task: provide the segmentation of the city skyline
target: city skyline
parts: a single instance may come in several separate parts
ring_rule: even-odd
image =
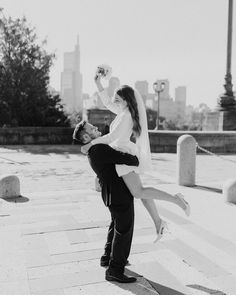
[[[56,51],[57,58],[51,71],[50,80],[51,86],[58,90],[60,89],[60,74],[63,70],[63,53],[72,50],[78,34],[80,38],[81,60],[81,72],[83,76],[83,92],[92,95],[95,90],[93,78],[97,65],[107,62],[113,69],[113,75],[119,78],[122,84],[129,84],[134,86],[135,81],[146,80],[149,84],[149,92],[153,92],[152,83],[159,79],[168,79],[171,83],[170,94],[174,97],[174,89],[182,84],[188,88],[187,94],[188,104],[196,106],[204,102],[212,108],[216,107],[218,96],[225,91],[223,87],[226,68],[227,11],[229,2],[225,0],[180,0],[176,1],[172,0],[130,0],[126,1],[104,0],[99,1],[93,0],[85,0],[56,1],[2,0],[1,4],[7,16],[18,17],[26,16],[31,25],[35,27],[40,40],[47,36],[48,43],[47,50]],[[233,90],[235,91],[236,68],[234,55],[236,44],[235,38],[233,38],[232,55],[232,64]],[[235,20],[232,31],[235,32]]]

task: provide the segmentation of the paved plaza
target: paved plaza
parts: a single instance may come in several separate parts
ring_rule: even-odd
[[[161,240],[155,244],[155,230],[150,218],[139,200],[135,200],[135,228],[132,248],[126,272],[137,277],[137,284],[122,284],[104,281],[105,269],[99,266],[99,259],[103,252],[103,248],[109,223],[109,214],[102,201],[100,195],[94,188],[95,176],[85,156],[79,153],[77,146],[0,146],[0,175],[7,174],[17,175],[20,180],[22,197],[9,200],[0,199],[0,295],[101,295],[106,294],[159,295],[236,295],[236,206],[225,202],[222,193],[222,185],[230,178],[236,178],[236,155],[222,155],[226,159],[202,154],[197,156],[196,187],[181,187],[176,184],[176,154],[153,154],[153,171],[142,177],[143,183],[173,193],[182,192],[191,206],[191,216],[187,218],[178,207],[163,201],[156,201],[160,214],[168,222],[168,228]]]

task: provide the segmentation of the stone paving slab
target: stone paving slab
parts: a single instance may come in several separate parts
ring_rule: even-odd
[[[15,281],[0,283],[0,285],[1,295],[31,295],[29,285],[27,280],[17,280],[19,281]]]
[[[231,275],[226,275],[228,276],[223,276],[211,279],[214,281],[219,285],[221,286],[221,287],[225,292],[225,294],[235,294],[236,287],[236,283],[235,276]]]
[[[135,201],[135,212],[136,216],[134,237],[127,271],[138,277],[138,283],[125,285],[104,281],[104,268],[99,267],[99,259],[103,251],[107,228],[109,224],[109,213],[102,203],[100,195],[94,189],[94,175],[84,156],[78,154],[75,146],[32,146],[16,147],[0,147],[0,174],[4,171],[18,175],[21,181],[22,199],[8,201],[0,199],[0,295],[37,295],[112,294],[126,294],[197,295],[209,294],[222,295],[236,295],[236,234],[235,227],[236,221],[235,206],[223,202],[221,189],[224,179],[234,174],[236,166],[229,162],[222,165],[221,161],[200,154],[197,158],[197,186],[193,188],[181,187],[175,184],[176,154],[153,154],[153,165],[155,169],[148,175],[141,177],[144,183],[172,193],[183,192],[192,209],[191,217],[187,218],[179,208],[162,201],[156,201],[160,215],[167,221],[169,228],[158,243],[152,243],[155,239],[155,230],[151,220],[140,201]],[[225,156],[229,159],[236,159],[235,155]],[[15,162],[23,162],[22,166]]]
[[[62,289],[56,289],[52,290],[39,292],[34,292],[30,294],[34,295],[65,295],[64,290]]]
[[[131,286],[130,284],[123,284],[115,283],[109,284],[105,282],[95,284],[91,285],[84,285],[84,286],[68,288],[64,290],[64,294],[67,295],[86,295],[90,294],[91,295],[102,295],[106,294],[119,295],[131,294],[142,295],[157,295],[161,294],[154,290],[150,283],[146,280],[144,278],[140,277],[139,279],[138,277],[138,282]]]

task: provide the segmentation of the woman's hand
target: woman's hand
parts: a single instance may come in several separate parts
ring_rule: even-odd
[[[103,91],[104,89],[101,83],[101,81],[102,75],[96,72],[94,79],[94,80],[99,92]]]
[[[96,84],[100,82],[101,84],[101,75],[100,74],[96,72],[94,79],[94,80]]]
[[[81,151],[83,154],[87,154],[92,145],[93,144],[90,143],[86,144],[81,147]]]

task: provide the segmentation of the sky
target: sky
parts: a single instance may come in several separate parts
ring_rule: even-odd
[[[218,96],[224,92],[223,84],[226,71],[227,26],[228,12],[228,0],[59,0],[0,0],[0,7],[4,7],[4,14],[13,18],[25,16],[30,24],[35,27],[40,41],[47,37],[47,48],[49,52],[55,52],[57,57],[51,70],[50,77],[50,85],[60,91],[60,76],[63,69],[63,53],[74,50],[78,34],[80,43],[81,57],[81,72],[83,76],[83,93],[93,94],[96,90],[93,79],[97,65],[106,63],[112,67],[113,75],[119,77],[122,84],[128,84],[133,86],[136,80],[146,80],[149,84],[149,92],[153,92],[152,85],[158,79],[168,79],[170,83],[170,95],[174,97],[175,87],[182,86],[187,86],[187,104],[197,106],[201,103],[205,103],[212,108],[216,107]],[[234,9],[233,37],[232,50],[232,72],[234,91],[236,90],[236,6]]]

